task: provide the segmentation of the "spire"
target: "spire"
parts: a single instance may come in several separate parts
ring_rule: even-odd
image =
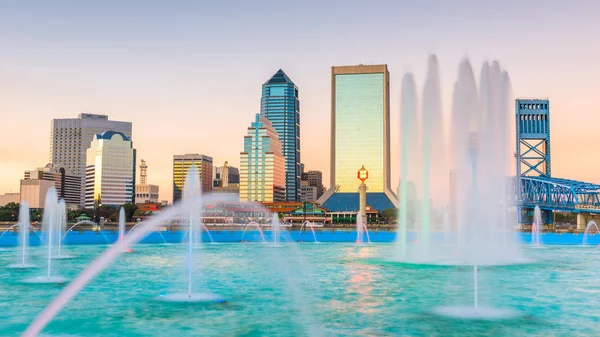
[[[276,84],[289,83],[293,84],[293,82],[285,73],[282,69],[280,69],[264,84]]]

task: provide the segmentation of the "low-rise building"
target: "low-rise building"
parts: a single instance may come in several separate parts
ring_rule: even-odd
[[[64,199],[67,205],[71,208],[79,208],[83,206],[81,203],[82,181],[81,177],[72,173],[68,168],[54,166],[51,164],[47,164],[46,166],[32,170],[25,171],[24,176],[24,180],[33,180],[37,179],[51,181],[53,182],[57,192],[58,199]]]
[[[12,202],[15,203],[20,203],[20,193],[8,193],[0,195],[0,207],[4,206]]]
[[[46,195],[49,189],[55,187],[55,182],[51,180],[37,179],[22,179],[20,183],[20,196],[22,201],[26,201],[30,209],[39,209],[44,208],[45,201]]]

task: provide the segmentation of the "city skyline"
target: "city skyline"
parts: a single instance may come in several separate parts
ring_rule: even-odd
[[[278,22],[262,23],[261,18],[286,9],[291,5],[267,6],[263,1],[254,9],[242,6],[241,14],[255,16],[256,21],[246,20],[247,34],[239,24],[225,29],[210,17],[225,14],[226,8],[190,4],[173,9],[153,28],[146,30],[165,8],[155,4],[136,12],[137,8],[117,5],[110,1],[103,4],[118,14],[98,14],[97,5],[72,5],[67,9],[58,4],[30,7],[22,4],[0,4],[0,39],[6,47],[0,54],[0,112],[9,127],[0,136],[0,193],[17,192],[24,169],[46,166],[48,159],[48,123],[55,118],[71,118],[85,112],[105,114],[113,120],[132,122],[138,156],[153,166],[148,183],[161,185],[161,199],[169,200],[172,189],[172,156],[178,153],[205,153],[218,162],[228,161],[239,168],[239,151],[248,120],[260,109],[260,84],[279,68],[284,69],[302,90],[302,161],[307,167],[324,172],[324,185],[329,186],[329,156],[321,150],[329,144],[330,69],[332,65],[388,63],[391,79],[391,184],[394,191],[398,178],[400,80],[405,71],[414,71],[418,86],[424,82],[427,54],[436,52],[441,64],[444,117],[449,118],[451,90],[460,58],[468,55],[474,65],[486,60],[499,59],[510,72],[515,97],[549,98],[552,105],[553,175],[599,183],[593,160],[587,165],[579,165],[580,161],[595,153],[594,126],[600,119],[594,114],[596,82],[600,75],[596,62],[600,55],[599,48],[592,43],[600,25],[593,20],[598,4],[545,4],[544,8],[512,1],[483,4],[472,2],[467,11],[451,7],[428,8],[424,5],[387,3],[387,11],[377,10],[377,19],[371,16],[376,10],[349,1],[346,6],[322,5],[318,13],[309,12],[304,4],[293,5],[299,17],[291,22],[293,37],[286,47],[271,46],[253,34],[289,18],[274,18]],[[336,29],[320,22],[339,12]],[[206,37],[202,32],[213,27],[215,38]],[[55,9],[63,9],[62,14],[54,16],[44,14]],[[204,15],[208,19],[196,28],[194,22]],[[230,92],[236,92],[236,100],[226,101]],[[494,16],[512,19],[499,22]],[[176,18],[180,26],[169,26]],[[459,19],[467,16],[471,19],[468,23]],[[245,61],[236,62],[242,52]]]

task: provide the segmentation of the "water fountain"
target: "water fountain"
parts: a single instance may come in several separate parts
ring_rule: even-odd
[[[529,262],[521,257],[516,240],[506,229],[507,195],[506,191],[507,167],[510,160],[507,143],[509,108],[512,100],[508,74],[502,70],[497,62],[483,64],[478,86],[469,60],[462,60],[453,92],[449,148],[445,145],[443,131],[439,69],[436,56],[431,56],[428,61],[428,68],[421,104],[420,122],[416,121],[419,104],[416,93],[416,87],[412,74],[406,74],[402,84],[401,125],[401,178],[400,182],[398,232],[393,257],[402,263],[444,265],[473,265],[473,306],[440,308],[435,310],[440,313],[472,318],[490,318],[508,313],[504,310],[481,307],[478,302],[478,268],[483,265],[498,265]],[[420,215],[417,222],[418,241],[413,245],[409,245],[407,237],[408,180],[416,181],[420,200]],[[431,206],[448,210],[441,224],[431,223]],[[443,233],[443,242],[431,241],[432,226],[438,226]],[[445,194],[451,196],[451,203],[446,207]],[[450,155],[451,162],[446,165],[445,152]],[[415,151],[423,154],[419,161]],[[413,132],[419,124],[420,133]],[[415,177],[415,172],[420,172],[420,176]]]
[[[542,229],[543,224],[542,220],[541,211],[538,205],[534,209],[534,213],[532,226],[531,230],[532,238],[531,244],[538,248],[540,247],[541,240],[540,242],[540,236]]]
[[[271,232],[273,244],[273,246],[282,246],[279,244],[280,238],[280,224],[278,214],[279,213],[275,212],[274,211],[271,223]]]
[[[248,228],[252,226],[256,227],[259,232],[261,238],[261,242],[264,243],[268,242],[266,240],[263,232],[262,229],[258,223],[254,221],[250,221],[245,227],[242,233],[242,235],[240,239],[240,241],[243,241],[243,239]]]
[[[439,134],[444,127],[434,123],[441,121],[441,93],[439,89],[439,71],[436,58],[432,56],[428,61],[428,71],[423,93],[420,124],[416,120],[419,103],[416,96],[416,85],[411,74],[405,75],[402,85],[401,123],[401,179],[400,183],[398,232],[393,254],[395,260],[404,263],[442,265],[451,264],[474,265],[496,265],[529,262],[521,257],[516,240],[506,229],[506,187],[507,167],[510,158],[506,144],[507,140],[510,97],[510,81],[507,73],[502,70],[497,62],[483,64],[480,78],[479,89],[470,63],[466,60],[461,62],[453,95],[448,152],[452,163],[445,164],[443,153],[438,150],[447,148]],[[408,184],[410,180],[417,180],[421,201],[435,206],[446,203],[441,194],[452,195],[452,201],[448,206],[438,207],[448,212],[446,223],[430,223],[430,211],[423,206],[417,222],[418,241],[413,245],[409,244],[407,237],[408,218],[407,213],[409,199]],[[439,226],[445,242],[430,241],[433,226]],[[477,165],[473,166],[470,141],[474,136],[477,140],[473,149],[477,154]],[[414,152],[419,150],[420,145],[424,158],[418,161]],[[452,178],[452,184],[443,178],[440,170]],[[413,131],[416,125],[422,126],[420,136]],[[475,187],[478,195],[477,207],[474,206]],[[422,172],[419,180],[415,176],[415,172]],[[413,166],[420,162],[418,169]]]
[[[414,142],[417,138],[415,131],[417,128],[417,115],[418,103],[416,89],[416,85],[412,74],[405,74],[402,81],[401,106],[401,121],[400,132],[401,138],[400,163],[401,177],[400,181],[399,202],[399,208],[397,234],[397,238],[395,244],[396,258],[401,259],[405,259],[407,254],[408,200],[408,180],[412,178],[410,174],[414,174],[414,169],[408,165],[411,163],[415,163],[417,151]]]
[[[119,242],[123,240],[125,236],[126,232],[126,218],[125,211],[123,207],[121,207],[119,213],[119,224],[118,229],[119,227],[118,240]],[[125,252],[129,253],[133,252],[133,250],[129,248],[125,248]]]
[[[308,227],[310,228],[313,236],[314,243],[319,243],[319,241],[317,240],[314,228],[313,223],[309,221],[304,221],[300,228],[300,232],[302,232],[303,228]]]
[[[35,283],[33,284],[48,283],[60,284],[68,282],[66,278],[59,276],[53,275],[52,260],[54,255],[53,248],[61,239],[61,237],[55,237],[58,233],[57,228],[60,217],[56,191],[54,188],[50,188],[45,197],[44,210],[42,222],[42,227],[45,237],[46,235],[47,255],[47,271],[45,276],[42,276],[30,278],[24,280],[25,283]]]
[[[163,240],[163,244],[168,244],[167,241],[163,235],[160,230],[155,230],[154,232],[158,234],[161,238]],[[137,226],[143,224],[143,221],[137,223],[127,232],[129,233],[133,231]],[[185,235],[183,239],[184,241],[185,239]],[[187,235],[187,232],[186,233]]]
[[[19,242],[21,254],[17,263],[8,266],[8,268],[21,269],[33,268],[36,267],[35,265],[28,263],[27,256],[29,244],[30,220],[29,208],[26,201],[22,201],[20,205],[19,216]]]
[[[56,239],[56,254],[51,257],[54,259],[70,259],[75,257],[71,255],[66,255],[62,250],[62,244],[63,240],[66,235],[65,231],[67,224],[67,212],[65,200],[61,199],[57,205],[57,216],[55,230],[56,233],[53,235]]]
[[[371,243],[369,234],[368,229],[366,225],[367,224],[363,222],[362,218],[363,218],[359,212],[357,215],[356,225],[356,229],[357,235],[356,243],[361,244],[365,242],[365,236],[367,240],[366,243]]]
[[[596,234],[600,233],[600,230],[597,225],[594,221],[589,221],[586,227],[583,238],[582,243],[582,245],[587,245],[588,243],[588,238],[590,234],[590,230],[592,227],[593,226],[596,230]]]
[[[193,290],[194,252],[194,244],[201,244],[202,212],[202,205],[201,186],[198,172],[196,166],[192,166],[188,171],[184,184],[183,195],[183,201],[190,201],[199,200],[200,207],[190,207],[187,214],[188,229],[186,262],[187,276],[187,293],[181,293],[164,294],[159,297],[161,300],[171,302],[222,302],[223,300],[216,295],[210,293],[194,292]],[[120,240],[118,245],[120,245],[127,240]]]

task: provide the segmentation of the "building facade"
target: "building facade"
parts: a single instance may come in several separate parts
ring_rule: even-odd
[[[285,201],[299,201],[301,193],[300,135],[300,121],[298,92],[298,88],[280,68],[262,87],[261,110],[261,115],[268,119],[277,133],[282,146],[282,153],[285,159]]]
[[[159,186],[150,184],[136,184],[135,193],[135,204],[158,203],[159,201]]]
[[[301,188],[302,193],[301,197],[301,201],[304,202],[314,202],[318,199],[317,196],[317,188],[313,186],[305,185],[304,184]]]
[[[130,122],[114,121],[108,119],[108,116],[95,114],[83,113],[76,118],[70,118],[54,119],[51,124],[50,147],[50,163],[55,167],[62,167],[69,171],[74,175],[79,176],[82,181],[82,190],[80,194],[81,198],[79,204],[84,204],[85,194],[84,190],[87,161],[86,159],[87,151],[96,134],[100,134],[109,130],[124,133],[130,140],[132,136],[132,125]]]
[[[285,158],[282,153],[282,146],[277,133],[269,120],[264,116],[257,114],[255,120],[248,129],[248,135],[244,137],[244,150],[240,155],[240,201],[277,202],[285,201]]]
[[[67,205],[71,208],[80,208],[84,206],[81,202],[82,196],[82,181],[80,176],[74,174],[63,167],[56,167],[51,164],[47,164],[46,166],[35,170],[25,171],[24,176],[24,180],[36,180],[34,179],[53,181],[56,189],[58,198],[60,199],[64,199]]]
[[[140,166],[140,184],[135,185],[135,204],[158,203],[159,195],[159,185],[154,185],[148,184],[147,179],[147,169],[148,167],[145,160],[142,159]]]
[[[239,185],[240,176],[238,168],[229,166],[227,161],[223,166],[215,167],[213,171],[213,187],[218,188],[223,187],[227,187],[232,184],[236,184]]]
[[[188,170],[192,165],[196,166],[200,177],[201,187],[202,193],[210,193],[212,190],[213,164],[213,158],[208,156],[197,154],[186,154],[184,155],[174,155],[173,160],[173,202],[180,201],[182,197],[183,187]]]
[[[0,196],[0,207],[4,206],[9,203],[20,203],[20,193],[6,193],[1,195]]]
[[[95,204],[118,206],[128,203],[134,202],[135,192],[134,193],[135,179],[135,153],[131,139],[121,132],[110,131],[106,131],[95,136],[87,153],[86,181],[85,186],[85,208],[94,208]]]
[[[363,165],[369,172],[367,199],[367,203],[377,210],[392,208],[396,206],[396,197],[390,187],[390,154],[389,73],[386,65],[361,65],[351,66],[332,67],[331,98],[331,186],[319,201],[325,208],[335,211],[354,211],[358,209],[359,199],[357,189],[360,183],[357,178],[357,172]]]
[[[306,179],[308,182],[308,186],[315,187],[316,189],[316,197],[314,200],[318,199],[323,195],[324,191],[323,181],[322,176],[322,171],[311,170],[306,173]]]
[[[44,208],[46,195],[51,188],[55,187],[55,183],[51,180],[37,179],[22,179],[20,182],[20,192],[21,202],[26,201],[30,209],[39,209]]]

